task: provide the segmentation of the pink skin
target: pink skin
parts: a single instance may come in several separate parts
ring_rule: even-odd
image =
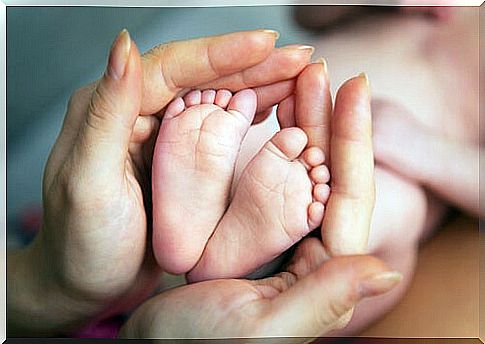
[[[228,205],[229,195],[235,164],[241,143],[254,117],[256,109],[256,94],[251,90],[243,90],[233,96],[226,90],[215,91],[211,90],[202,91],[196,90],[188,93],[182,98],[177,98],[168,105],[161,125],[154,152],[153,165],[153,225],[153,243],[155,256],[159,265],[169,272],[177,274],[186,272],[192,268],[199,259],[208,239]],[[201,105],[202,101],[208,102],[213,99],[216,104],[206,103]]]
[[[192,281],[224,277],[239,277],[247,274],[279,255],[321,224],[329,194],[328,184],[330,173],[324,164],[325,156],[320,147],[307,147],[307,135],[299,128],[290,128],[275,135],[255,157],[244,173],[237,187],[231,204],[227,210],[235,164],[242,140],[253,118],[256,107],[253,90],[243,90],[233,96],[228,90],[192,90],[182,98],[177,98],[167,106],[156,144],[153,164],[154,250],[158,262],[167,272],[182,273],[192,270],[188,278]],[[255,252],[248,260],[246,252]],[[262,247],[262,240],[269,243]],[[239,249],[245,247],[247,251]]]
[[[153,246],[158,263],[168,272],[179,274],[193,269],[188,279],[195,280],[224,277],[241,277],[274,258],[321,224],[326,202],[329,196],[329,172],[324,163],[325,157],[323,151],[316,147],[306,148],[307,138],[304,132],[297,128],[290,128],[276,135],[254,159],[243,176],[228,210],[230,192],[236,160],[242,140],[253,119],[256,107],[255,96],[253,90],[243,90],[234,95],[226,90],[192,90],[182,98],[177,98],[167,106],[155,148],[153,164],[153,196],[154,218]],[[261,248],[259,236],[264,232],[269,244]],[[247,251],[241,251],[239,247],[246,247],[249,252],[257,252],[249,259],[244,259]],[[272,190],[283,198],[267,198],[267,190]],[[237,245],[234,240],[224,240],[229,237],[238,239]],[[248,223],[241,223],[239,219],[247,219]],[[244,264],[237,263],[244,260]]]
[[[324,163],[325,158],[322,150],[316,147],[305,148],[307,144],[307,135],[300,128],[287,128],[277,133],[264,146],[244,170],[229,208],[210,239],[200,260],[196,266],[187,276],[188,281],[195,282],[208,279],[241,277],[250,273],[276,257],[299,241],[311,231],[319,226],[322,222],[329,194],[328,190],[329,172]]]

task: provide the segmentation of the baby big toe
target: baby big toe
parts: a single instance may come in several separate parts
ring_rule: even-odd
[[[275,134],[265,147],[269,150],[278,155],[282,158],[291,161],[297,158],[301,153],[305,147],[308,141],[308,139],[304,131],[298,128],[288,128],[282,130]]]
[[[257,103],[257,99],[256,94],[253,90],[249,89],[245,89],[237,93],[231,98],[229,103],[227,107],[227,112],[236,111],[242,114],[250,123],[252,122],[255,114]]]

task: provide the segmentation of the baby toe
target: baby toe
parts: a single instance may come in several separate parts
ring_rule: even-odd
[[[211,89],[206,90],[202,91],[201,99],[201,103],[204,104],[214,104],[216,95],[216,91]]]
[[[187,95],[184,96],[184,100],[187,107],[188,107],[201,104],[201,96],[202,92],[199,90],[192,90],[194,91],[190,91]]]
[[[323,204],[319,202],[315,202],[311,203],[308,209],[308,225],[311,231],[315,229],[321,225],[323,220],[325,208],[324,204]]]
[[[215,97],[215,101],[214,103],[220,107],[225,109],[228,105],[232,97],[232,93],[228,90],[224,89],[217,91]]]
[[[297,158],[301,154],[307,143],[308,139],[304,131],[296,127],[294,128],[290,128],[284,129],[276,133],[271,140],[265,147],[285,159],[291,161]]]
[[[325,160],[325,156],[323,150],[315,146],[313,146],[305,150],[302,154],[302,159],[305,165],[311,168],[319,165],[323,164]]]
[[[309,174],[311,179],[313,183],[318,184],[324,184],[329,182],[330,180],[330,172],[327,166],[325,165],[320,165],[315,167],[311,170]]]
[[[227,111],[236,111],[240,113],[250,122],[252,122],[255,114],[257,103],[257,98],[256,94],[253,90],[249,89],[244,90],[240,91],[233,96],[227,106]]]
[[[180,97],[178,97],[172,101],[167,107],[165,111],[164,118],[168,118],[166,119],[172,118],[177,116],[184,111],[185,107],[185,103],[183,99]]]
[[[318,184],[314,186],[313,193],[313,197],[315,200],[324,204],[327,202],[330,195],[330,187],[326,184]]]

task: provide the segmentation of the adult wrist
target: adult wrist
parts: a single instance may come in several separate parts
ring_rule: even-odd
[[[58,279],[58,271],[46,252],[42,239],[39,235],[31,245],[24,249],[8,252],[7,267],[7,286],[8,290],[7,313],[7,329],[9,336],[43,336],[58,335],[77,328],[87,322],[98,311],[98,307],[86,302],[73,298],[62,286]]]

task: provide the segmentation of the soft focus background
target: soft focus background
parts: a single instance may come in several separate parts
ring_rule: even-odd
[[[18,246],[30,238],[20,238],[14,234],[18,226],[34,227],[39,218],[38,206],[41,201],[41,184],[44,165],[60,128],[69,96],[74,90],[96,79],[103,73],[110,45],[120,30],[126,27],[142,52],[158,44],[173,40],[185,39],[234,31],[263,28],[277,29],[282,34],[278,44],[309,43],[309,35],[292,20],[290,6],[265,6],[261,7],[193,8],[107,8],[85,7],[8,7],[7,12],[7,187],[8,202],[7,207],[8,247]]]

